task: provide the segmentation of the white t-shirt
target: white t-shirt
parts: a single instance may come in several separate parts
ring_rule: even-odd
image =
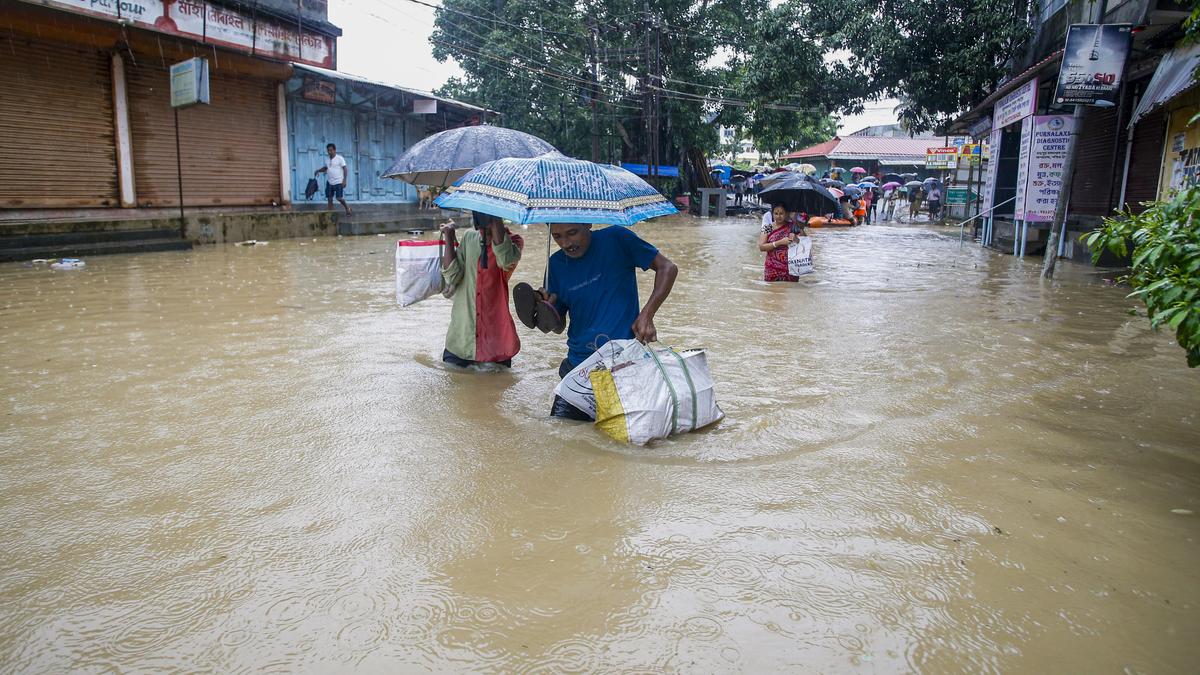
[[[330,185],[340,185],[345,183],[345,172],[347,164],[344,158],[339,154],[335,154],[333,158],[326,157],[325,164],[327,171],[327,180]]]

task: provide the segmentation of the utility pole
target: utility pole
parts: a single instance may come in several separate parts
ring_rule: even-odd
[[[598,29],[594,20],[589,21],[592,41],[591,67],[592,73],[591,112],[591,161],[599,162],[600,151],[598,117],[598,105],[597,98],[600,93],[598,65]]]
[[[652,52],[650,11],[649,0],[643,0],[645,40],[643,70],[644,75],[643,84],[644,88],[643,105],[645,157],[648,167],[648,176],[653,170],[654,157],[653,146],[653,121],[652,117],[653,95],[651,88],[652,78],[651,62],[653,56]]]

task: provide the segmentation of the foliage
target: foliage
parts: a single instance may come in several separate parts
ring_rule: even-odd
[[[1157,329],[1164,326],[1175,331],[1178,343],[1186,350],[1188,366],[1193,367],[1200,365],[1200,187],[1193,186],[1180,191],[1169,201],[1155,203],[1140,214],[1122,214],[1118,217],[1106,219],[1102,227],[1084,236],[1093,254],[1093,263],[1098,261],[1105,248],[1122,257],[1130,255],[1128,244],[1133,244],[1131,273],[1125,278],[1135,290],[1130,297],[1140,297],[1146,305],[1152,326]]]
[[[742,128],[759,148],[774,153],[828,139],[835,128],[830,112],[846,109],[851,92],[834,82],[849,71],[826,68],[821,55],[828,49],[799,34],[802,4],[771,9],[769,0],[654,0],[444,0],[431,37],[436,58],[455,58],[466,75],[448,82],[437,93],[500,111],[502,124],[541,136],[569,155],[590,157],[592,106],[597,105],[602,161],[645,160],[649,147],[646,95],[650,87],[660,87],[659,154],[664,164],[675,164],[691,146],[713,154],[721,149],[716,130],[718,123]],[[646,48],[648,34],[660,59],[662,80],[654,82]],[[593,85],[592,54],[599,54],[599,82]],[[846,78],[852,87],[861,87],[853,78]],[[731,55],[726,59],[713,59],[714,54]]]
[[[842,0],[790,0],[806,4],[810,29],[828,37],[840,48],[852,52],[845,63],[850,69],[863,74],[867,98],[888,96],[905,100],[898,112],[901,123],[914,132],[934,129],[976,102],[994,88],[1033,31],[1028,16],[1030,0],[886,0],[848,5]]]

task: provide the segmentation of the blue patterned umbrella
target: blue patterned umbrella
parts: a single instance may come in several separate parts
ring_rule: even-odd
[[[483,164],[461,178],[434,202],[442,208],[471,210],[494,215],[519,224],[544,223],[580,223],[630,226],[640,221],[677,212],[668,200],[642,179],[623,168],[572,159],[555,152],[536,157],[500,159]]]
[[[489,161],[510,157],[535,157],[555,150],[552,145],[540,138],[516,130],[488,125],[479,125],[458,128],[436,133],[416,143],[400,156],[389,170],[383,174],[383,178],[395,178],[416,185],[448,186],[471,170]]]

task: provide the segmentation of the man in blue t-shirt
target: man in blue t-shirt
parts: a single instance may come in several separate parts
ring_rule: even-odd
[[[636,338],[645,344],[657,340],[654,316],[668,296],[678,272],[678,267],[655,248],[625,227],[613,226],[594,231],[587,224],[551,224],[551,235],[561,250],[549,257],[548,288],[539,290],[541,297],[555,307],[560,317],[554,329],[561,332],[561,322],[570,319],[567,331],[568,354],[559,367],[559,376],[564,376],[608,340]],[[655,270],[654,286],[648,301],[640,310],[635,269]],[[552,415],[590,421],[590,416],[556,396]]]

